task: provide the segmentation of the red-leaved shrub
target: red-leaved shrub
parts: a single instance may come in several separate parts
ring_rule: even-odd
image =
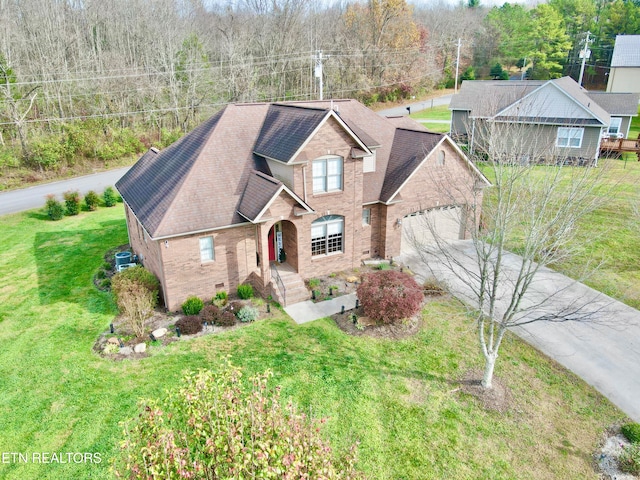
[[[410,275],[392,270],[386,270],[366,275],[357,289],[357,295],[364,310],[365,315],[380,324],[392,324],[414,315],[420,310],[423,299],[422,289]]]

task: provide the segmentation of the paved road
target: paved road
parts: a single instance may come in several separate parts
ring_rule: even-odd
[[[57,195],[61,200],[63,192],[70,190],[78,190],[83,194],[91,190],[101,193],[108,186],[112,186],[122,177],[129,167],[125,167],[109,171],[35,186],[23,189],[0,193],[0,215],[4,215],[41,207],[44,205],[47,195],[52,194]]]
[[[537,275],[526,298],[530,305],[538,304],[541,299],[552,298],[545,306],[538,308],[534,315],[547,314],[577,304],[584,305],[583,313],[589,316],[589,321],[581,322],[575,321],[562,323],[536,322],[513,330],[517,335],[579,376],[594,387],[636,422],[640,422],[640,312],[624,304],[554,271],[544,268]],[[408,266],[422,278],[433,277],[448,284],[455,296],[472,305],[470,290],[443,262],[440,255],[428,254],[422,259],[417,253],[402,255],[398,260]],[[475,252],[471,241],[457,241],[450,246],[456,250],[456,258],[462,261],[468,270],[477,270]],[[508,254],[505,262],[511,272],[515,272],[519,263],[519,256]]]
[[[449,105],[453,94],[449,94],[430,99],[383,110],[376,112],[380,115],[385,116],[400,116],[408,114],[407,107],[411,107],[411,113],[413,113],[437,106]]]

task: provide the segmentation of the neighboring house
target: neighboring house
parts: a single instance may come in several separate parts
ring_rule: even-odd
[[[587,164],[597,161],[599,154],[600,138],[608,132],[628,131],[631,116],[637,115],[638,94],[589,93],[568,76],[563,78],[545,81],[464,81],[458,94],[453,97],[449,107],[452,111],[451,134],[456,140],[467,142],[471,153],[483,153],[494,156],[518,156],[522,160],[557,160],[581,164]]]
[[[302,279],[361,266],[362,260],[372,257],[391,258],[408,249],[407,230],[413,227],[422,238],[428,238],[427,226],[415,219],[428,216],[442,234],[451,239],[463,238],[469,233],[465,215],[474,200],[471,194],[489,183],[448,136],[429,132],[408,118],[383,118],[354,100],[335,101],[229,105],[163,151],[151,149],[115,184],[124,199],[130,245],[142,262],[159,278],[166,307],[175,311],[190,294],[209,300],[218,290],[234,291],[240,283],[249,282],[263,295],[272,295],[280,302],[289,304],[308,298]]]
[[[640,35],[617,35],[614,47],[606,92],[631,92],[640,93]]]

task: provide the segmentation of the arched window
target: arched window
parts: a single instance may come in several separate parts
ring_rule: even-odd
[[[344,223],[344,217],[336,215],[328,215],[315,220],[312,224],[311,232],[312,242],[311,250],[312,256],[325,255],[343,251]]]

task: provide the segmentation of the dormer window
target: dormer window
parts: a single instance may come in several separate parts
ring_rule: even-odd
[[[313,193],[323,193],[342,190],[343,158],[333,156],[314,160],[312,164],[313,180]]]
[[[372,150],[372,155],[368,156],[365,156],[363,160],[363,173],[366,173],[375,172],[376,168],[376,150]]]

